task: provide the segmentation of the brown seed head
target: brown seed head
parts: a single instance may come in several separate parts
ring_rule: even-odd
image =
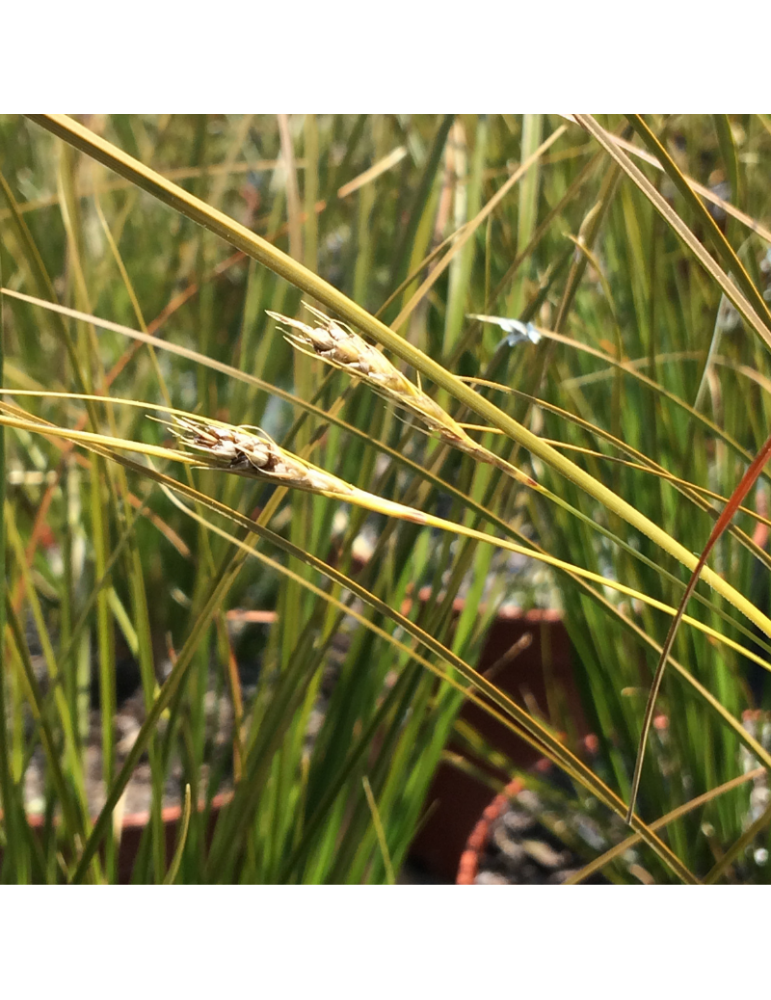
[[[269,310],[268,315],[289,327],[284,332],[285,339],[296,348],[348,373],[351,377],[368,383],[373,390],[396,405],[414,413],[429,430],[438,434],[455,446],[479,455],[479,447],[441,406],[412,382],[390,362],[380,349],[370,344],[344,324],[330,318],[319,310],[305,304],[306,309],[316,318],[316,324],[312,326]]]
[[[346,370],[352,377],[360,379],[378,379],[385,383],[393,383],[394,390],[403,382],[411,385],[388,360],[378,348],[371,345],[344,324],[330,318],[320,311],[306,304],[306,308],[318,320],[313,326],[268,310],[268,315],[290,328],[284,331],[285,339],[296,348],[312,356],[316,356],[335,367]]]
[[[346,495],[353,490],[348,484],[283,449],[260,429],[216,424],[203,420],[173,416],[170,428],[173,434],[187,446],[203,453],[208,460],[200,462],[204,467],[228,471],[310,491]]]

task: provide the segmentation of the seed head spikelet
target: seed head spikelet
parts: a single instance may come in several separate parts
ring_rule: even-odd
[[[267,314],[289,329],[283,329],[285,339],[297,349],[346,372],[354,379],[365,382],[377,393],[395,405],[413,413],[430,432],[434,433],[451,446],[463,451],[480,461],[494,465],[521,482],[536,486],[531,478],[473,440],[459,424],[444,409],[393,365],[378,347],[371,345],[346,325],[327,316],[316,308],[304,303],[306,309],[315,317],[316,324],[310,325],[269,310]]]
[[[349,494],[355,488],[280,447],[263,431],[258,428],[235,427],[203,419],[174,416],[168,425],[172,433],[188,447],[205,454],[207,461],[200,461],[203,467],[222,470],[310,491],[342,495]]]
[[[305,304],[305,308],[315,316],[317,323],[312,326],[271,311],[267,314],[290,328],[284,331],[285,339],[297,349],[346,372],[355,379],[366,382],[377,393],[398,406],[410,410],[420,418],[430,431],[435,432],[457,446],[467,444],[473,448],[478,446],[453,419],[448,413],[393,365],[379,348],[368,343],[346,325],[330,318],[315,308]]]
[[[347,483],[280,447],[262,429],[243,426],[237,427],[197,417],[181,417],[173,414],[172,421],[165,424],[185,446],[203,454],[198,467],[228,472],[355,503],[380,513],[396,516],[421,524],[426,523],[426,517],[418,510],[376,496]]]

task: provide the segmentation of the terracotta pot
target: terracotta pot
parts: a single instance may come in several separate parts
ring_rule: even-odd
[[[473,885],[479,870],[480,859],[484,852],[489,841],[491,825],[503,814],[508,807],[511,799],[526,787],[520,779],[514,779],[484,810],[481,817],[474,827],[467,841],[466,846],[461,855],[456,878],[456,885]]]
[[[494,683],[520,704],[532,697],[543,715],[549,718],[548,689],[558,688],[562,691],[561,707],[570,718],[578,737],[588,733],[572,668],[572,649],[560,612],[548,610],[523,611],[504,607],[492,623],[476,668],[482,673],[493,665],[528,632],[532,638],[531,645],[493,677]],[[445,883],[455,883],[459,859],[472,829],[489,801],[489,786],[443,762],[438,769],[426,799],[428,818],[410,848],[409,859],[413,865]],[[490,745],[504,753],[518,768],[525,770],[538,762],[538,753],[476,705],[466,703],[459,716],[472,725]],[[474,763],[500,780],[500,772],[492,772],[482,761]],[[464,607],[459,599],[453,606],[457,615]],[[451,741],[448,750],[462,750]],[[558,725],[560,720],[551,718],[552,723]]]
[[[471,831],[460,857],[455,880],[457,885],[473,885],[479,871],[481,859],[485,853],[490,840],[492,826],[507,810],[512,802],[526,787],[521,779],[515,777],[486,807]],[[559,771],[548,758],[540,758],[531,770],[542,778]],[[597,737],[590,734],[581,741],[583,755],[593,757],[599,749]]]
[[[117,860],[117,880],[119,884],[130,884],[134,867],[144,831],[150,822],[150,812],[142,812],[125,815],[121,825],[121,835]],[[167,807],[162,810],[162,819],[164,826],[165,848],[167,863],[171,860],[175,849],[182,817],[182,804]],[[232,792],[224,792],[214,797],[211,803],[206,836],[207,844],[211,842],[216,824],[222,810],[232,799]],[[27,816],[28,825],[39,834],[45,825],[43,814],[35,813]],[[200,802],[198,811],[203,811],[205,804]]]
[[[117,860],[118,884],[130,884],[143,833],[150,822],[150,812],[142,812],[124,816]],[[165,849],[167,864],[171,861],[176,847],[182,818],[183,806],[180,804],[163,808],[161,814],[164,827]],[[232,792],[224,792],[214,797],[211,802],[206,833],[207,845],[211,844],[217,821],[222,810],[232,799]],[[205,803],[199,803],[199,811],[204,811]]]

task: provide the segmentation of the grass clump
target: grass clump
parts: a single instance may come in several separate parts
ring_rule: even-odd
[[[119,868],[121,817],[136,773],[147,769],[150,818],[132,876],[136,881],[393,882],[426,809],[426,795],[465,700],[475,700],[564,770],[584,800],[626,818],[647,693],[691,572],[700,576],[671,648],[657,706],[663,722],[650,739],[631,825],[640,866],[656,881],[765,880],[766,817],[752,815],[741,762],[771,768],[762,728],[741,714],[768,710],[769,641],[766,467],[701,568],[698,554],[767,436],[771,374],[768,370],[769,204],[762,166],[771,154],[771,134],[765,117],[552,118],[548,116],[190,118],[32,116],[0,119],[0,264],[5,355],[3,390],[6,586],[0,784],[4,881],[115,881]],[[559,736],[573,728],[553,689],[550,719],[473,670],[487,626],[511,585],[501,552],[548,564],[576,653],[576,674],[603,762],[595,772]],[[124,660],[135,669],[137,725],[123,741],[119,684]],[[168,852],[161,813],[170,788],[185,807],[184,834]],[[504,784],[517,768],[479,750],[476,760]],[[88,793],[83,761],[98,749],[100,801]],[[39,774],[40,833],[32,826],[25,781]],[[211,833],[211,804],[223,789],[231,799]],[[171,413],[168,427],[144,419],[147,411]],[[614,855],[606,860],[617,881],[629,877]],[[272,623],[234,630],[252,614]],[[730,198],[713,193],[729,178]]]

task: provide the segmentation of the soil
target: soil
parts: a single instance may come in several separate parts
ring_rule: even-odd
[[[589,862],[623,839],[629,832],[618,817],[608,815],[594,798],[576,790],[560,770],[542,760],[533,771],[534,787],[523,787],[519,781],[508,787],[508,792],[494,801],[485,816],[490,822],[483,848],[479,856],[473,883],[483,885],[559,885],[578,872]],[[586,880],[586,884],[608,884],[608,879],[599,873]],[[637,859],[634,851],[628,851],[623,860],[633,869]]]
[[[205,759],[198,776],[198,799],[205,798],[211,774],[216,776],[218,794],[232,790],[232,751],[233,717],[232,703],[222,677],[222,670],[212,661],[204,700],[205,720]],[[141,686],[138,666],[127,649],[119,649],[116,666],[117,711],[114,717],[115,774],[120,769],[133,746],[146,716],[144,695]],[[275,616],[269,613],[235,612],[228,616],[228,628],[236,655],[243,699],[247,710],[259,679],[265,631]],[[93,663],[87,733],[83,740],[83,754],[85,789],[91,815],[96,816],[106,801],[106,789],[102,773],[102,722],[96,663]],[[342,633],[331,643],[317,700],[310,714],[304,747],[310,752],[326,713],[326,706],[350,641],[350,637]],[[150,813],[153,790],[149,757],[145,751],[136,767],[116,811],[127,817]],[[44,750],[38,741],[25,772],[25,801],[30,815],[41,814],[45,810],[47,765]],[[179,755],[173,755],[166,770],[162,808],[180,806],[184,796],[184,770]],[[46,665],[34,625],[30,620],[27,624],[27,638],[34,672],[44,696],[49,687]],[[157,729],[160,736],[166,732],[166,724],[162,717]],[[28,715],[26,725],[31,728],[33,719]],[[166,662],[165,675],[171,670],[171,664]]]
[[[497,814],[491,820],[474,879],[475,884],[561,884],[592,860],[626,837],[630,831],[616,815],[599,820],[607,815],[594,798],[583,793],[578,799],[568,779],[556,768],[543,761],[539,767],[540,777],[549,779],[540,792],[526,787],[510,795],[508,802],[501,802]],[[733,863],[725,877],[733,884],[767,883],[766,867],[769,861],[766,835],[761,833]],[[747,789],[748,807],[745,828],[762,815],[771,799],[767,776],[764,772],[753,779]],[[771,713],[747,710],[743,716],[744,727],[767,749],[771,746]],[[628,874],[623,881],[648,883],[654,880],[640,864],[637,852],[631,848],[620,859]],[[745,774],[758,768],[758,760],[742,746],[739,765]],[[609,884],[608,879],[599,873],[586,880],[586,884]],[[660,735],[666,737],[666,721],[662,716],[659,721]]]
[[[101,712],[97,707],[89,710],[89,728],[83,751],[85,789],[91,815],[96,816],[106,800],[105,784],[102,777],[101,724]],[[116,739],[115,750],[115,774],[120,769],[135,741],[145,717],[143,693],[139,690],[123,701],[114,718]],[[152,781],[149,759],[145,752],[134,770],[118,808],[126,816],[149,812],[152,798]],[[232,710],[228,699],[217,697],[212,690],[208,699],[210,709],[207,713],[207,739],[212,741],[220,757],[229,754],[229,741],[232,730]],[[43,749],[38,744],[25,773],[25,798],[29,814],[41,814],[45,807],[46,785],[46,761]],[[183,770],[180,760],[175,757],[171,761],[165,778],[163,808],[181,804],[183,791]],[[199,776],[199,795],[205,796],[209,775],[209,765],[204,765]],[[228,790],[229,781],[219,783],[219,791]],[[162,723],[158,731],[164,732]]]
[[[500,816],[491,823],[487,845],[479,863],[479,868],[474,881],[480,885],[539,885],[562,884],[586,864],[588,858],[567,847],[563,838],[569,832],[572,840],[579,839],[587,854],[597,854],[611,846],[598,825],[586,816],[575,815],[569,818],[556,818],[554,813],[537,793],[524,788],[512,800]],[[588,884],[608,884],[608,880],[599,874],[586,880]]]

